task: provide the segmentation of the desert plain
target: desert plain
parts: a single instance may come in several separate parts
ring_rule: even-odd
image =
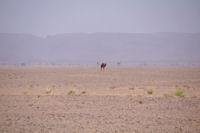
[[[200,67],[196,66],[110,66],[106,67],[105,71],[100,71],[100,68],[95,66],[6,66],[0,66],[0,133],[200,133]],[[178,89],[182,91],[176,95]]]

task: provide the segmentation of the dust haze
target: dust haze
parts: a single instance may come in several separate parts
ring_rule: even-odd
[[[196,0],[176,0],[162,1],[154,0],[150,1],[144,0],[139,0],[95,1],[87,0],[83,1],[77,0],[57,0],[30,1],[22,0],[15,1],[9,0],[0,0],[0,7],[0,65],[14,65],[25,64],[30,65],[34,64],[39,65],[47,65],[51,64],[64,65],[74,64],[85,65],[94,65],[98,62],[106,62],[110,64],[120,63],[125,65],[129,64],[134,65],[164,65],[199,65],[200,61],[200,38],[200,18],[198,13],[200,12],[200,2]]]
[[[162,132],[171,133],[200,133],[200,14],[200,0],[0,0],[0,132],[5,133],[66,133],[147,133],[152,132],[158,133]],[[105,68],[101,69],[99,65],[103,62],[106,63]]]

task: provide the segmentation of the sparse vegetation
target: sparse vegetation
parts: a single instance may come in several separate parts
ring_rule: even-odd
[[[183,85],[183,87],[187,88],[191,88],[190,87],[189,85]]]
[[[68,126],[66,125],[62,126],[65,128]]]
[[[180,88],[178,88],[175,92],[175,96],[183,96],[184,91]]]
[[[24,91],[23,94],[26,95],[28,94],[28,91]]]
[[[117,87],[115,86],[110,86],[110,89],[115,89]]]
[[[166,97],[171,97],[172,95],[168,93],[164,93],[163,96]]]
[[[80,93],[85,94],[86,94],[86,91],[83,91]]]
[[[141,104],[143,104],[143,101],[141,100],[138,102]]]
[[[45,92],[47,94],[49,94],[53,91],[51,89],[47,89]]]
[[[129,90],[134,90],[135,88],[134,87],[130,87]]]
[[[75,91],[74,90],[70,90],[68,93],[68,95],[74,95],[75,93]]]
[[[33,85],[31,83],[30,88],[33,88]]]
[[[150,95],[154,94],[153,93],[153,89],[147,89],[147,93]]]
[[[191,97],[193,98],[197,98],[197,96],[195,95],[193,96]]]
[[[138,97],[142,97],[144,95],[140,94],[137,94]]]

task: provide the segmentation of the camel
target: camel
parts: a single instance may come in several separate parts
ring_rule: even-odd
[[[104,70],[105,70],[106,64],[107,63],[102,63],[101,66],[101,71]]]

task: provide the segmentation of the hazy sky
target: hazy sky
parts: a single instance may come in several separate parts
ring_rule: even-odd
[[[151,32],[200,32],[200,0],[0,0],[0,32],[17,33],[29,33],[37,35],[49,35],[61,33],[80,32],[126,32],[133,33],[144,32],[142,33]]]

